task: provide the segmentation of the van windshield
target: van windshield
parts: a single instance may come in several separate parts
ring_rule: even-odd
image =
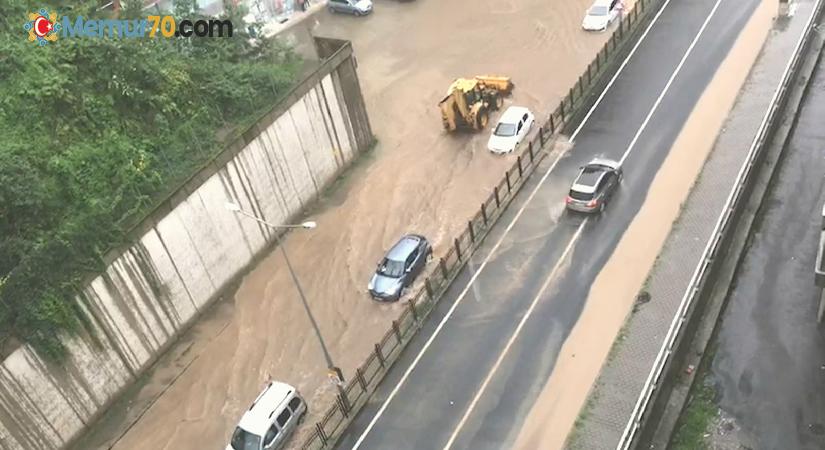
[[[595,5],[591,7],[589,11],[589,15],[594,16],[604,16],[608,14],[608,10],[607,6],[599,5]]]
[[[239,427],[237,427],[234,432],[231,441],[231,447],[235,450],[260,450],[261,446],[261,437],[245,430]]]

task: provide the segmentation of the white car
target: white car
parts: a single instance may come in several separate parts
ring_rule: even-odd
[[[339,12],[347,13],[359,16],[367,15],[372,12],[373,8],[372,0],[329,0],[327,4],[329,11],[334,13]]]
[[[587,11],[582,23],[582,28],[587,31],[603,31],[607,29],[613,21],[620,17],[624,6],[622,0],[596,0],[593,4]]]
[[[231,438],[231,442],[225,450],[281,450],[307,413],[307,407],[303,399],[295,388],[287,384],[279,382],[269,382],[265,388],[243,415]]]
[[[488,149],[494,153],[508,153],[513,151],[522,140],[526,137],[534,123],[534,116],[526,107],[510,106],[503,114],[499,120],[490,137],[488,143]]]

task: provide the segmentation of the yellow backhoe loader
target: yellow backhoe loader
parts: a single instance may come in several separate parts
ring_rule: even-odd
[[[448,131],[453,131],[460,129],[480,130],[485,128],[489,120],[490,111],[495,111],[503,105],[503,96],[507,95],[513,90],[513,85],[509,77],[495,76],[484,76],[475,76],[471,79],[460,78],[455,80],[449,88],[447,94],[439,103],[442,114],[443,127]]]

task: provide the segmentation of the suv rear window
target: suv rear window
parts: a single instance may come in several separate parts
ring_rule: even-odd
[[[583,201],[588,201],[592,199],[593,198],[593,194],[579,192],[579,191],[572,190],[568,193],[570,197],[576,200]]]

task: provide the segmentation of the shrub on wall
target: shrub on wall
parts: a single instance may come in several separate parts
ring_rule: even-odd
[[[0,81],[0,243],[0,346],[12,336],[32,344],[47,357],[58,358],[65,352],[59,338],[62,332],[76,330],[80,325],[75,299],[84,281],[104,268],[101,255],[124,241],[127,230],[161,198],[221,149],[220,137],[249,124],[275,104],[293,82],[301,63],[293,52],[274,43],[254,40],[242,28],[241,11],[230,10],[228,16],[235,26],[232,38],[66,38],[40,47],[26,39],[22,26],[29,13],[43,6],[37,1],[11,0],[0,6]],[[106,18],[112,13],[96,12],[97,2],[49,2],[60,15]],[[199,19],[190,2],[176,2],[176,18]],[[120,18],[145,17],[139,2],[126,3]]]

